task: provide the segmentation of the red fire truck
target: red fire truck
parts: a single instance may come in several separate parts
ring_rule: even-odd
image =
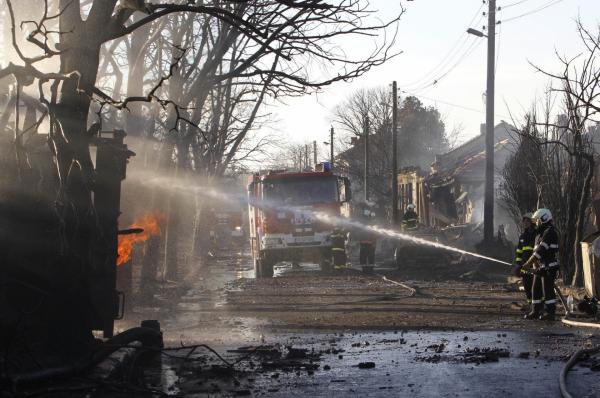
[[[274,264],[284,261],[298,263],[302,261],[318,263],[322,269],[328,267],[331,256],[331,244],[330,237],[333,226],[317,221],[314,216],[314,212],[323,212],[333,216],[347,216],[349,207],[348,203],[351,198],[350,184],[347,178],[336,175],[330,171],[328,164],[321,164],[317,171],[301,172],[273,171],[263,175],[256,174],[250,177],[248,186],[250,239],[256,277],[272,277]]]

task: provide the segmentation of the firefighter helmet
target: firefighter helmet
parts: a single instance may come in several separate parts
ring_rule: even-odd
[[[552,220],[552,216],[551,211],[545,208],[540,208],[533,214],[532,218],[544,224]]]
[[[408,212],[409,211],[415,210],[415,205],[411,203],[412,204],[408,204],[406,208]]]

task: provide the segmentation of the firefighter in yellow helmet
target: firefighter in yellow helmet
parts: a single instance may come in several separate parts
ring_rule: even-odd
[[[346,235],[340,227],[335,227],[330,237],[332,244],[332,264],[335,269],[341,269],[345,267],[347,262],[346,249]]]
[[[377,235],[367,228],[360,231],[358,231],[359,249],[359,263],[363,266],[374,266],[377,241]],[[363,222],[365,226],[370,226],[374,223],[374,219],[376,215],[369,206],[363,210]]]

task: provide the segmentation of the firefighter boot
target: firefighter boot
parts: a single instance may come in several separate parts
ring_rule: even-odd
[[[548,304],[550,305],[546,305],[545,313],[544,314],[539,316],[539,320],[554,321],[555,319],[555,311],[556,305],[554,304]]]
[[[543,310],[542,304],[534,304],[532,307],[532,311],[525,315],[524,318],[528,320],[539,319],[539,318],[542,313],[542,308]]]

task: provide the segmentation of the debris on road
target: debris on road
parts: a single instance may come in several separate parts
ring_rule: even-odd
[[[376,367],[376,366],[374,362],[361,362],[356,366],[360,369],[372,369]]]
[[[438,345],[434,344],[427,348],[434,348],[436,353],[435,355],[427,356],[419,356],[414,359],[417,361],[432,363],[446,362],[455,363],[464,363],[479,364],[491,362],[498,362],[500,358],[506,358],[510,357],[510,353],[507,349],[489,347],[485,348],[468,348],[463,352],[451,355],[438,355],[443,351],[444,347],[443,344]]]

